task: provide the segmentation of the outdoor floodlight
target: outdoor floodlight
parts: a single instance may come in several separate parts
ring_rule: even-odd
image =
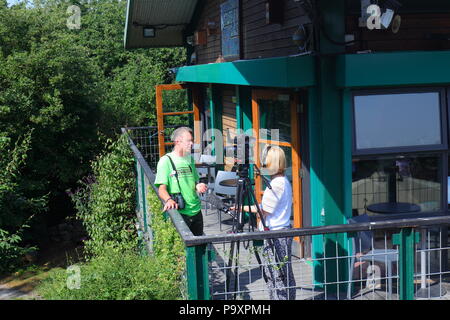
[[[143,29],[143,37],[146,38],[154,38],[155,36],[155,28],[151,26],[144,26]]]

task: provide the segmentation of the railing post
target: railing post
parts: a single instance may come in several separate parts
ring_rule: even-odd
[[[207,245],[206,244],[202,245],[194,246],[190,247],[186,247],[186,259],[188,298],[191,300],[210,300],[209,282],[208,261],[208,256]]]
[[[419,234],[415,232],[413,228],[402,228],[400,233],[393,235],[393,244],[398,245],[399,257],[398,267],[399,269],[399,300],[414,300],[414,257],[415,251],[414,244],[418,242],[419,238]]]

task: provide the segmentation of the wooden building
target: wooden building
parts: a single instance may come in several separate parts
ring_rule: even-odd
[[[448,214],[449,146],[448,95],[450,84],[450,2],[443,0],[390,0],[383,1],[355,0],[128,0],[125,40],[125,49],[182,46],[187,48],[189,65],[177,68],[176,79],[180,86],[161,86],[159,90],[187,89],[194,108],[194,118],[203,120],[203,128],[195,128],[198,135],[207,128],[215,128],[227,135],[228,129],[279,129],[281,138],[277,141],[258,137],[257,152],[267,143],[280,144],[288,155],[289,174],[294,190],[294,227],[319,226],[345,223],[352,216],[368,212],[372,219],[437,216]],[[415,209],[382,214],[370,212],[370,205],[387,202],[413,203]],[[330,241],[346,251],[346,242],[338,237]],[[380,12],[367,10],[367,6],[376,3]],[[307,254],[321,255],[322,246]],[[261,181],[256,178],[256,189],[262,191]]]

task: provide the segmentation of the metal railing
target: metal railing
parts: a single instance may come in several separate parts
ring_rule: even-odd
[[[346,224],[262,232],[218,233],[194,237],[176,209],[167,213],[184,243],[186,252],[186,269],[185,280],[189,299],[281,299],[285,298],[318,300],[343,299],[390,299],[394,300],[427,299],[447,299],[447,291],[450,287],[450,272],[448,268],[448,254],[447,233],[450,217],[444,216]],[[148,252],[152,252],[152,232],[150,228],[152,215],[146,203],[148,190],[157,191],[153,183],[154,174],[146,159],[154,159],[144,139],[154,128],[124,128],[122,132],[128,134],[130,145],[136,160],[139,229]],[[300,257],[298,239],[311,244],[311,257]],[[204,217],[206,225],[217,218],[210,214]],[[147,131],[146,135],[136,134],[135,130]]]

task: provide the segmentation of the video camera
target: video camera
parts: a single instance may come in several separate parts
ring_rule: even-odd
[[[232,156],[235,160],[234,166],[231,170],[237,172],[240,177],[247,177],[250,163],[253,157],[253,146],[255,139],[254,137],[244,134],[236,135],[233,139],[229,138],[229,131],[227,140],[231,141],[232,145],[224,147],[224,154],[227,156]]]

